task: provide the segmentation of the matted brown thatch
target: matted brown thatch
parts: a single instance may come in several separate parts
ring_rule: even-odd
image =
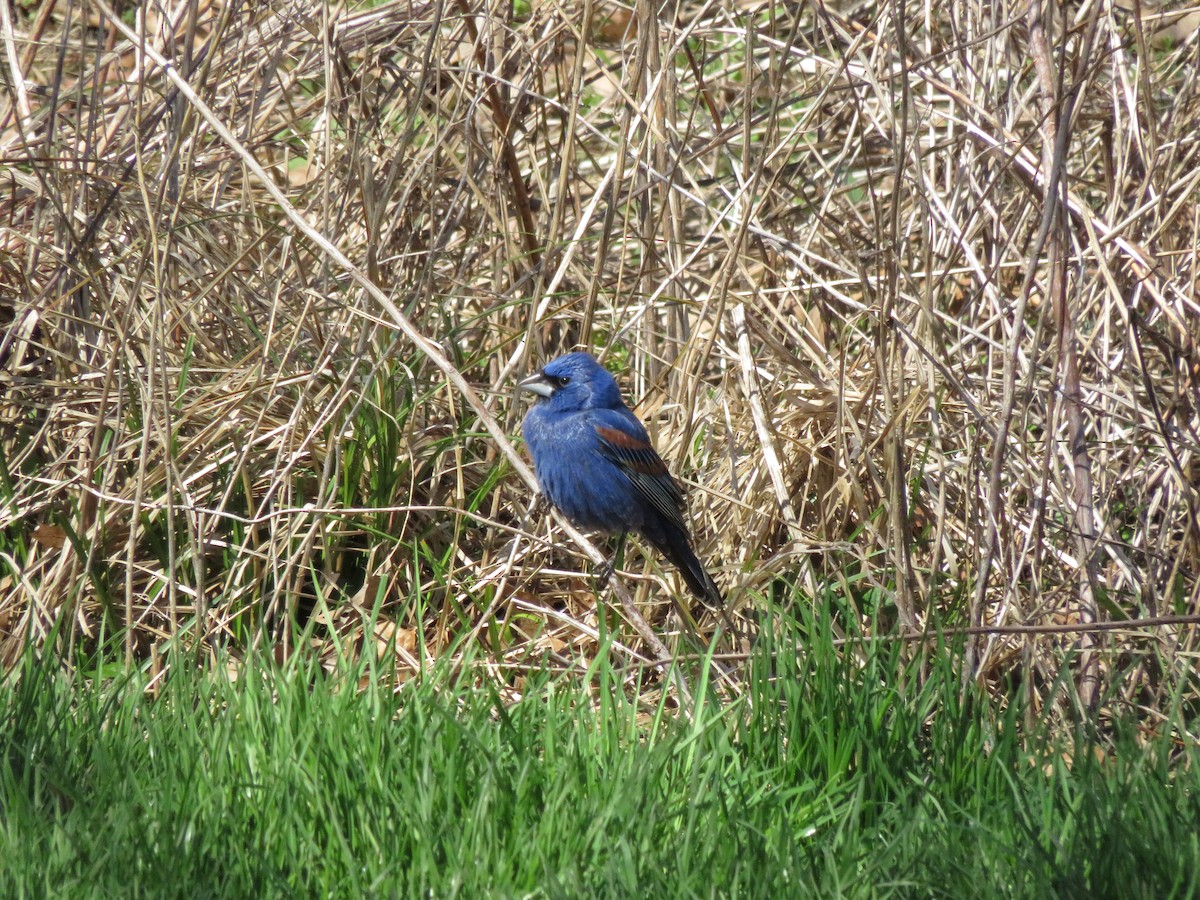
[[[463,1],[365,5],[207,1],[170,7],[43,2],[1,6],[6,85],[0,104],[1,352],[0,642],[7,661],[62,619],[72,640],[123,627],[129,658],[146,657],[175,636],[208,645],[273,640],[290,653],[291,621],[309,621],[318,647],[383,642],[410,667],[479,639],[497,666],[586,661],[595,647],[595,600],[574,545],[528,515],[530,487],[506,472],[494,430],[517,431],[513,379],[564,348],[592,347],[614,368],[689,491],[699,548],[747,625],[780,580],[838,596],[838,607],[883,634],[972,626],[965,671],[995,684],[1014,674],[1038,697],[1067,661],[1086,704],[1121,667],[1126,701],[1152,704],[1165,671],[1190,667],[1197,600],[1197,269],[1200,130],[1197,17],[1166,4],[915,3],[517,4],[501,12]],[[673,629],[662,570],[635,554],[637,598],[659,632]],[[633,631],[621,637],[631,656],[654,655]]]

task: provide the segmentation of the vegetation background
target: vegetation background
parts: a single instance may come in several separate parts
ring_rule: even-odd
[[[531,509],[534,493],[511,441],[523,412],[514,381],[561,351],[589,347],[611,368],[687,491],[698,549],[726,593],[738,633],[718,635],[712,687],[724,701],[753,696],[753,649],[774,632],[824,637],[851,668],[895,642],[891,679],[945,679],[985,698],[983,720],[1011,711],[1061,737],[1086,721],[1188,754],[1195,745],[1200,371],[1197,247],[1200,243],[1200,12],[1175,2],[677,2],[242,2],[126,3],[17,0],[1,4],[0,179],[0,661],[17,679],[30,652],[53,645],[72,670],[101,658],[144,675],[150,696],[198,659],[218,661],[234,677],[253,654],[345,674],[369,663],[401,684],[443,665],[495,690],[502,708],[548,672],[589,684],[599,660],[614,660],[612,690],[647,709],[684,707],[704,668],[694,661],[719,623],[671,604],[677,578],[641,553],[627,553],[617,617],[594,593],[592,550]],[[670,656],[686,676],[662,678]]]

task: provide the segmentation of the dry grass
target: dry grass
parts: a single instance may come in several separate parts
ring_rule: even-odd
[[[1011,2],[678,5],[383,3],[371,8],[303,2],[120,5],[123,18],[182,73],[197,99],[178,91],[151,54],[121,36],[103,3],[21,2],[3,24],[5,88],[0,104],[2,201],[0,635],[6,661],[62,618],[73,641],[122,627],[130,659],[154,656],[173,635],[208,645],[269,640],[290,653],[291,620],[309,620],[320,648],[335,635],[357,647],[371,622],[409,666],[480,640],[495,666],[587,663],[598,626],[584,558],[529,516],[530,488],[507,472],[488,419],[517,432],[514,377],[577,345],[603,352],[689,491],[699,545],[740,618],[772,598],[826,587],[881,633],[973,626],[966,666],[996,688],[1019,683],[1037,702],[1159,705],[1196,653],[1200,373],[1196,300],[1200,137],[1196,13],[1154,2],[1053,7]],[[664,633],[675,628],[657,566],[628,562],[646,616]],[[476,406],[447,378],[441,353],[485,398]],[[1089,633],[1087,624],[1183,616],[1185,620]],[[395,304],[391,311],[339,262],[339,251]],[[630,656],[646,656],[635,632],[621,632]],[[1077,691],[1051,690],[1065,663]],[[397,312],[430,343],[398,333]],[[292,215],[245,158],[259,161]],[[324,247],[296,226],[296,214],[330,243]],[[1071,626],[1042,636],[1011,626]]]

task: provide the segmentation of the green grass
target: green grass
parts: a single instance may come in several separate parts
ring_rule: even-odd
[[[245,669],[237,683],[178,665],[156,700],[146,697],[141,676],[91,685],[28,659],[0,705],[0,888],[2,896],[616,896],[1140,896],[1194,895],[1200,863],[1196,754],[1165,742],[1138,742],[1119,725],[1107,735],[1102,762],[1085,739],[1052,745],[1041,732],[1023,733],[1017,709],[998,719],[976,700],[963,701],[951,653],[936,654],[924,679],[887,644],[856,657],[835,647],[821,615],[787,623],[752,663],[745,700],[720,706],[709,694],[692,724],[622,696],[606,663],[594,665],[589,703],[577,681],[536,677],[519,702],[503,704],[493,689],[436,672],[394,694],[372,679],[358,691],[304,663]]]

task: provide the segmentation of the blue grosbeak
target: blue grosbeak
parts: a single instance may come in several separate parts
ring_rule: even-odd
[[[717,607],[723,602],[719,590],[693,552],[683,516],[684,498],[662,459],[651,446],[645,427],[622,401],[616,380],[589,353],[577,352],[555,358],[539,372],[519,384],[539,397],[524,419],[523,430],[544,495],[577,527],[624,535],[630,531],[637,532],[677,567],[691,591],[706,604]]]

